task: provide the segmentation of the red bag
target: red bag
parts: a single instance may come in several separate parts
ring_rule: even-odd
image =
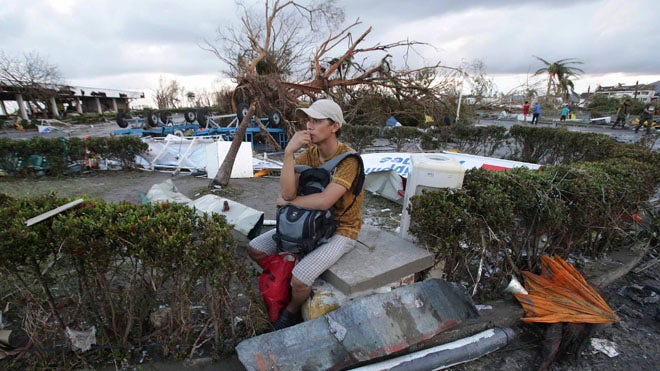
[[[259,277],[259,287],[262,297],[268,308],[269,320],[274,323],[279,317],[282,308],[287,306],[291,298],[291,288],[290,284],[292,276],[292,271],[296,263],[296,256],[292,254],[284,253],[267,256],[260,261],[263,271]]]

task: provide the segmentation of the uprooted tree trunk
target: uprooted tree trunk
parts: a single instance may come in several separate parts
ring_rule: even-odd
[[[248,113],[243,118],[233,137],[229,150],[225,158],[216,175],[209,185],[210,189],[211,188],[217,185],[222,187],[228,185],[235,160],[239,149],[244,137],[247,127],[255,112],[256,102],[252,100]]]
[[[264,13],[253,14],[245,7],[241,21],[242,29],[229,28],[224,32],[219,32],[219,38],[225,45],[221,48],[207,41],[203,48],[213,53],[229,66],[228,74],[236,79],[237,86],[232,96],[234,111],[239,103],[256,101],[256,114],[262,117],[277,108],[288,120],[295,120],[295,110],[301,99],[313,101],[321,97],[327,97],[347,104],[354,91],[365,88],[371,89],[376,93],[395,96],[399,105],[385,109],[385,117],[404,110],[419,121],[431,114],[437,120],[444,116],[449,108],[438,109],[444,90],[455,90],[457,78],[450,71],[444,79],[438,75],[439,69],[444,68],[439,62],[433,65],[410,69],[407,65],[407,56],[417,46],[426,44],[408,40],[365,46],[367,37],[372,31],[371,27],[358,34],[354,34],[356,27],[362,23],[358,19],[342,29],[343,11],[331,1],[327,2],[287,0],[264,0]],[[405,47],[404,68],[398,68],[393,64],[391,50]],[[285,122],[281,127],[289,132],[290,124]],[[325,40],[319,43],[320,37],[328,31]],[[408,108],[405,102],[412,102],[413,108]]]
[[[279,144],[268,131],[266,127],[262,124],[260,120],[256,120],[256,122],[260,129],[260,135],[274,147],[276,152],[281,152],[282,150],[281,146]]]

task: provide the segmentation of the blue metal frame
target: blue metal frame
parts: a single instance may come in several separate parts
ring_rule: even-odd
[[[231,140],[237,131],[237,126],[203,128],[198,124],[187,124],[185,125],[180,125],[166,126],[149,129],[123,129],[115,130],[114,135],[127,135],[140,137],[145,136],[163,136],[168,134],[172,134],[177,131],[193,130],[193,136],[220,136],[227,140]],[[286,134],[283,129],[268,127],[268,118],[259,118],[260,121],[265,122],[266,129],[283,149],[287,143]],[[254,149],[254,142],[255,134],[262,130],[257,126],[247,127],[244,137],[244,141],[248,141],[252,143]],[[252,121],[254,125],[254,118]]]

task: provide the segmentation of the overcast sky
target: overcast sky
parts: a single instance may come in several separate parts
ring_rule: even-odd
[[[566,58],[576,58],[583,61],[584,76],[575,81],[578,93],[600,85],[650,83],[660,80],[660,33],[657,21],[660,17],[660,0],[509,1],[484,0],[339,0],[338,4],[345,9],[347,23],[359,17],[362,22],[355,33],[374,26],[364,45],[410,39],[432,45],[418,50],[426,60],[452,66],[477,59],[485,63],[487,73],[495,82],[498,91],[506,92],[522,84],[542,65],[533,54],[551,62]],[[215,56],[199,47],[203,39],[213,39],[219,27],[238,22],[237,7],[232,0],[3,0],[0,4],[0,50],[13,55],[35,51],[59,67],[68,84],[80,86],[144,91],[150,97],[161,76],[179,81],[187,91],[211,90],[220,83],[224,67]]]

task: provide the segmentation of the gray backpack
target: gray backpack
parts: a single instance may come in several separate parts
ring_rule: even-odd
[[[279,251],[296,254],[302,257],[327,241],[335,232],[338,225],[334,220],[334,207],[327,210],[310,210],[291,205],[279,206],[276,215],[276,232],[272,238],[277,242]],[[344,213],[352,207],[364,184],[364,167],[361,157],[355,152],[345,152],[326,162],[319,167],[311,167],[304,165],[296,165],[295,170],[299,175],[298,195],[305,195],[322,192],[329,183],[332,177],[332,172],[341,161],[348,157],[356,157],[359,162],[358,177],[354,180],[356,186],[353,192],[354,200]]]

